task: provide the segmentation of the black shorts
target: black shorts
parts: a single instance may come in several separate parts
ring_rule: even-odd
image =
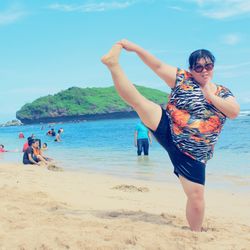
[[[33,164],[31,165],[35,164],[28,159],[23,159],[23,164],[26,164],[24,165],[29,164]],[[34,154],[32,157],[34,161],[38,163],[39,161],[39,160]]]
[[[193,159],[187,155],[182,152],[177,147],[173,141],[171,131],[169,118],[165,110],[162,109],[162,116],[159,124],[155,132],[150,129],[150,130],[159,143],[161,144],[168,153],[172,163],[174,167],[174,172],[179,178],[179,174],[180,175],[189,180],[193,182],[205,185],[205,169],[206,165],[199,161]]]

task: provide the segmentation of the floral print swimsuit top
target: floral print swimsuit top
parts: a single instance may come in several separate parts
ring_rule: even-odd
[[[176,146],[185,154],[196,160],[205,163],[212,157],[215,144],[221,131],[226,119],[226,116],[214,106],[206,100],[199,86],[195,81],[191,73],[184,70],[178,69],[176,77],[176,86],[172,89],[167,106],[167,113],[170,118],[170,124],[173,140]],[[230,90],[222,86],[217,85],[216,95],[222,98],[226,98],[233,95]]]

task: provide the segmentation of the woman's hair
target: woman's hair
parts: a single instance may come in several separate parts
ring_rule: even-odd
[[[203,49],[198,49],[200,50],[197,50],[191,53],[191,55],[189,57],[189,68],[192,69],[201,58],[205,58],[203,59],[208,60],[206,59],[210,60],[214,65],[215,59],[215,58],[211,52],[207,50]]]
[[[34,139],[30,139],[28,142],[29,147],[30,146],[37,141]]]

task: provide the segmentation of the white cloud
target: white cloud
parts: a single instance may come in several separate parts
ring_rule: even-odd
[[[157,55],[155,54],[160,55],[185,55],[189,53],[190,52],[189,50],[185,50],[177,49],[179,50],[167,49],[169,50],[163,49],[154,49],[148,48],[148,51],[152,52],[150,53]]]
[[[240,104],[248,104],[248,108],[250,108],[249,106],[250,102],[250,92],[247,90],[243,91],[245,92],[241,92],[237,93],[237,97],[236,97]]]
[[[179,6],[170,6],[167,8],[180,12],[182,12],[187,11],[185,9]]]
[[[78,4],[61,4],[57,3],[49,5],[48,8],[54,10],[62,11],[67,12],[100,12],[118,9],[124,9],[129,7],[132,5],[133,5],[139,1],[122,1],[124,2],[112,1],[114,2],[109,2],[93,3],[77,5]]]
[[[247,95],[241,98],[242,99],[242,103],[245,103],[250,104],[250,99],[249,94],[250,93],[246,94]]]
[[[11,9],[1,12],[0,13],[0,26],[1,26],[16,22],[17,21],[24,17],[27,14],[24,11],[16,9],[17,8],[9,8]]]
[[[197,0],[188,0],[188,2],[192,2],[196,4],[197,5],[199,9],[198,10],[202,15],[213,19],[224,19],[232,17],[237,16],[248,14],[250,14],[250,1],[248,0]]]
[[[221,40],[222,42],[223,43],[227,45],[234,45],[238,44],[241,40],[241,39],[240,35],[236,34],[229,34],[222,36]]]
[[[216,74],[222,78],[227,79],[237,78],[246,76],[246,77],[250,74],[248,73],[249,71],[250,61],[245,61],[247,62],[237,63],[239,64],[221,65],[216,65],[215,70],[216,68]]]
[[[244,69],[248,68],[250,65],[250,61],[245,61],[247,62],[237,63],[239,64],[224,65],[217,66],[215,67],[219,70],[238,70],[240,68],[241,70],[244,66],[245,67]]]

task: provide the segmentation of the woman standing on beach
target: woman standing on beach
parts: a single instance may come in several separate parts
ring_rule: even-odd
[[[201,49],[193,52],[189,58],[189,68],[190,72],[171,66],[162,62],[141,47],[127,40],[122,40],[113,46],[109,53],[102,58],[102,62],[107,66],[111,73],[116,88],[119,94],[137,113],[142,121],[152,132],[158,141],[167,151],[174,167],[174,172],[178,177],[185,193],[187,197],[186,212],[186,217],[191,230],[196,231],[201,231],[205,207],[204,195],[205,173],[206,162],[212,157],[215,143],[227,117],[232,119],[237,117],[239,110],[239,106],[230,90],[220,85],[216,85],[212,81],[215,58],[208,50]],[[124,73],[119,63],[119,56],[122,48],[128,51],[135,52],[145,64],[153,70],[171,88],[171,92],[167,106],[165,110],[140,94]]]

